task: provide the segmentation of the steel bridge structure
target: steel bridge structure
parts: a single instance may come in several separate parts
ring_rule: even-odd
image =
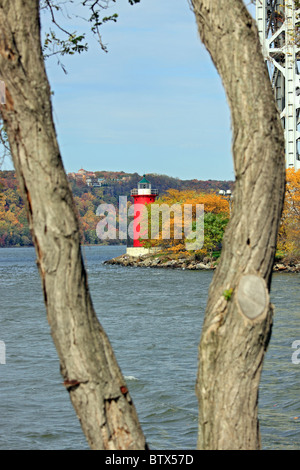
[[[300,55],[300,0],[256,0],[256,20],[257,24],[264,57],[266,62],[285,134],[285,144],[286,168],[291,168],[300,169],[300,77],[299,73]]]

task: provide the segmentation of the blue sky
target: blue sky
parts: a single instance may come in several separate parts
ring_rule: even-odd
[[[109,11],[119,13],[118,23],[106,24],[102,29],[103,42],[108,46],[108,54],[101,51],[94,38],[90,38],[90,51],[79,56],[65,57],[61,60],[69,72],[66,76],[53,57],[47,60],[47,72],[54,95],[53,100],[54,118],[63,161],[67,172],[76,171],[83,167],[87,170],[105,170],[165,174],[182,179],[210,179],[233,180],[234,176],[231,149],[230,115],[221,81],[208,55],[199,38],[193,13],[189,9],[187,0],[141,0],[140,4],[131,7],[126,0],[118,0]],[[68,29],[80,31],[83,26],[73,22],[72,29],[68,23]],[[3,169],[9,169],[9,163],[5,161]]]

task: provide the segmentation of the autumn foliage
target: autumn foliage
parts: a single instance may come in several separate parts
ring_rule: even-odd
[[[215,192],[207,193],[200,193],[196,191],[181,191],[170,189],[167,194],[156,201],[160,204],[167,204],[171,206],[174,204],[191,204],[195,207],[198,204],[204,204],[204,245],[198,252],[199,257],[209,255],[210,257],[219,252],[224,232],[230,216],[229,201]],[[286,187],[285,202],[278,237],[277,251],[276,258],[286,263],[297,264],[300,262],[300,170],[296,171],[293,168],[286,171]],[[185,246],[185,239],[179,240],[174,239],[174,227],[182,222],[180,218],[179,223],[173,215],[171,225],[171,235],[169,240],[147,240],[144,246],[161,246],[166,252],[176,253],[180,256],[186,251]]]
[[[180,205],[181,209],[179,213],[173,212],[170,213],[171,222],[170,225],[170,237],[167,239],[162,236],[164,228],[162,219],[161,221],[161,230],[159,239],[149,239],[144,242],[144,246],[159,246],[163,250],[180,255],[186,252],[186,241],[184,230],[184,206],[190,205],[192,208],[192,214],[194,222],[193,229],[195,229],[196,221],[196,209],[197,205],[204,205],[204,244],[198,251],[199,256],[212,255],[213,251],[219,249],[225,229],[229,219],[229,200],[213,192],[209,193],[200,193],[196,191],[190,190],[179,191],[174,189],[169,189],[166,194],[155,202],[161,206],[164,204],[170,207]],[[181,238],[174,235],[181,232]],[[149,233],[151,233],[151,227],[149,227]],[[169,221],[164,222],[169,224]]]
[[[223,235],[230,216],[229,200],[219,195],[217,189],[209,189],[205,191],[197,189],[169,189],[164,191],[160,190],[162,196],[157,200],[157,204],[165,204],[171,207],[177,203],[183,208],[184,204],[192,205],[194,210],[197,204],[204,204],[204,245],[198,253],[199,257],[216,255],[220,250]],[[24,205],[18,189],[17,180],[13,171],[1,171],[0,176],[0,247],[17,246],[31,246],[32,242]],[[295,263],[300,263],[300,170],[288,169],[286,173],[286,190],[285,201],[278,238],[277,251],[277,258],[281,258],[284,262]],[[119,193],[124,195],[137,184],[128,181],[125,187],[116,182],[114,187],[106,188],[88,188],[84,185],[76,185],[72,182],[72,189],[80,224],[82,244],[102,244],[101,240],[97,237],[96,228],[99,218],[96,214],[97,208],[102,203],[112,204],[117,207]],[[174,239],[174,229],[179,223],[182,228],[183,221],[174,219],[174,214],[171,214],[170,238],[166,240],[147,240],[143,242],[145,246],[159,245],[168,252],[179,256],[186,251],[184,233],[182,239]],[[106,243],[120,243],[117,235],[117,239]],[[157,185],[159,185],[159,177],[157,176]],[[132,199],[128,196],[128,203]],[[192,214],[195,218],[195,209]],[[137,181],[140,176],[136,175]]]
[[[17,185],[14,173],[12,172],[2,172],[0,179],[0,247],[9,246],[28,246],[32,244],[30,232],[28,226],[26,211],[21,197]]]
[[[285,201],[278,238],[278,245],[277,243],[278,255],[285,261],[291,263],[300,262],[300,170],[296,171],[292,168],[286,171],[286,186]]]

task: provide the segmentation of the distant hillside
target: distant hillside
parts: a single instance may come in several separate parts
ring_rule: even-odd
[[[96,214],[97,207],[102,203],[118,204],[119,196],[127,196],[130,201],[130,191],[137,186],[143,175],[121,172],[101,171],[89,172],[81,169],[76,173],[68,173],[68,179],[73,193],[81,224],[83,243],[92,244],[100,243],[95,231],[96,226],[99,220]],[[24,204],[20,195],[14,171],[0,171],[0,247],[15,246],[27,246],[32,245],[31,237],[28,226]],[[210,180],[206,181],[192,180],[182,180],[165,175],[147,174],[147,179],[151,182],[154,189],[158,189],[161,196],[169,189],[186,190],[194,190],[198,192],[217,192],[221,190],[233,189],[233,181],[218,181]]]
[[[69,173],[68,177],[73,189],[78,192],[78,188],[83,188],[87,186],[92,188],[99,187],[103,188],[105,194],[109,194],[113,196],[127,195],[129,198],[131,189],[136,188],[143,175],[133,173],[102,171],[88,172],[82,169],[75,173]],[[192,180],[183,180],[165,175],[160,175],[149,172],[146,176],[151,183],[153,188],[157,189],[162,196],[168,189],[187,190],[194,190],[198,192],[217,192],[221,190],[233,189],[233,181],[208,180],[208,181],[194,179]]]

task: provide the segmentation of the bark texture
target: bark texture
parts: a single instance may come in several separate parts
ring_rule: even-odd
[[[39,270],[41,277],[48,318],[52,334],[59,356],[63,379],[91,449],[145,449],[146,445],[131,398],[107,337],[96,316],[88,289],[87,278],[81,255],[79,229],[72,196],[60,156],[52,116],[50,89],[45,71],[40,41],[39,0],[0,0],[0,74],[6,85],[6,105],[0,108],[7,130],[15,167],[23,197],[27,205],[29,221],[35,245]]]
[[[195,15],[200,35],[222,79],[231,111],[233,139],[233,157],[236,178],[232,216],[224,238],[221,260],[211,284],[199,350],[199,368],[196,389],[199,402],[199,428],[198,449],[260,449],[260,438],[258,416],[258,390],[263,361],[271,333],[273,309],[270,303],[269,292],[278,229],[284,197],[285,175],[284,137],[269,78],[262,55],[256,25],[241,0],[191,0],[191,5]]]

